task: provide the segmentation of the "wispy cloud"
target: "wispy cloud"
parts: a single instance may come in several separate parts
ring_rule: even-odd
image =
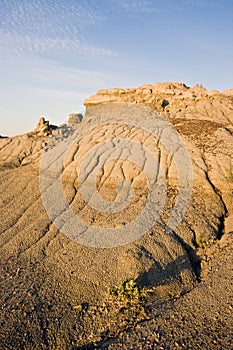
[[[101,71],[97,69],[71,67],[60,64],[55,61],[51,61],[46,59],[36,58],[29,60],[25,57],[16,57],[12,56],[10,60],[6,61],[6,59],[0,59],[0,75],[3,81],[5,79],[5,85],[21,88],[22,87],[27,87],[31,89],[38,88],[65,91],[81,91],[85,93],[95,92],[96,89],[108,85],[112,82],[121,82],[122,78],[118,74],[113,72]]]
[[[166,9],[176,9],[180,10],[184,9],[188,7],[208,7],[213,5],[216,0],[163,0],[152,1],[148,0],[112,0],[113,5],[119,9],[124,13],[128,15],[138,14],[139,13],[143,14],[168,11]]]
[[[188,8],[195,7],[200,8],[205,7],[209,7],[213,6],[216,2],[216,0],[163,0],[161,3],[164,7],[169,8],[167,7],[182,10]]]
[[[144,0],[133,0],[129,1],[123,0],[113,0],[113,2],[121,8],[127,13],[138,12],[145,13],[159,11],[154,6],[152,3],[152,1]]]
[[[0,42],[1,52],[10,52],[17,53],[32,52],[41,53],[52,50],[63,51],[76,51],[96,55],[109,55],[114,54],[109,50],[97,47],[85,39],[85,30],[89,27],[94,25],[104,20],[104,19],[93,0],[79,1],[72,0],[68,1],[62,0],[32,0],[28,1],[12,0],[1,0],[0,29]]]
[[[81,52],[85,54],[110,56],[117,55],[113,51],[95,46],[90,43],[78,39],[66,38],[59,37],[55,38],[48,37],[46,38],[36,37],[32,37],[29,35],[21,35],[14,33],[7,33],[0,36],[0,44],[1,50],[0,55],[6,53],[10,52],[14,54],[25,54],[25,50],[27,53],[31,53],[58,52]]]
[[[120,21],[120,15],[133,15],[138,14],[145,15],[149,13],[166,11],[167,9],[178,10],[182,10],[188,7],[207,7],[216,2],[216,0],[159,0],[155,1],[149,0],[103,0],[99,1],[93,0],[0,0],[0,54],[9,53],[19,54],[30,53],[65,52],[77,52],[86,54],[107,56],[115,54],[107,48],[101,47],[92,43],[88,37],[87,32],[90,33],[90,28],[94,29],[98,25],[103,23],[109,19],[109,12],[113,13],[117,12]]]
[[[183,4],[189,6],[205,7],[208,6],[213,5],[214,1],[215,0],[209,1],[211,0],[182,0]]]
[[[112,86],[121,86],[127,82],[127,78],[123,73],[102,71],[95,69],[68,67],[47,59],[35,57],[29,60],[24,56],[15,56],[8,58],[0,58],[0,74],[1,78],[0,82],[1,98],[0,108],[1,124],[0,134],[12,135],[33,129],[38,119],[41,115],[45,115],[52,123],[59,124],[65,122],[67,118],[67,114],[73,112],[79,112],[84,109],[83,102],[85,98],[95,93],[97,89]]]

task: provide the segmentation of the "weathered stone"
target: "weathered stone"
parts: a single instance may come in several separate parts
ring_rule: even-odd
[[[163,83],[158,83],[154,85],[150,84],[143,85],[137,88],[124,89],[120,88],[100,90],[94,95],[84,100],[84,104],[87,108],[96,105],[110,102],[115,103],[123,102],[130,103],[135,103],[150,108],[155,111],[162,113],[167,117],[176,118],[181,114],[185,116],[186,119],[203,119],[212,121],[228,123],[233,121],[233,88],[221,93],[215,90],[206,90],[202,85],[196,85],[190,88],[183,83],[165,82]]]
[[[73,128],[82,121],[83,117],[82,114],[78,113],[72,113],[68,115],[68,126]]]

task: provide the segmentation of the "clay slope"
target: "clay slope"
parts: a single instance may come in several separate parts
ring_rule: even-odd
[[[233,216],[233,161],[232,157],[233,141],[233,102],[230,92],[222,93],[206,90],[199,86],[189,88],[179,83],[159,83],[155,85],[145,85],[137,89],[119,89],[101,90],[95,96],[85,100],[87,110],[83,121],[73,129],[55,130],[40,120],[39,131],[13,138],[0,139],[1,168],[0,175],[0,215],[3,317],[2,322],[2,340],[4,348],[14,348],[16,344],[25,349],[70,349],[107,347],[109,339],[113,340],[112,348],[140,348],[142,342],[126,345],[120,335],[143,320],[154,317],[156,305],[165,305],[164,299],[182,297],[181,305],[173,299],[172,308],[187,310],[196,298],[201,298],[199,280],[205,286],[205,276],[212,265],[212,259],[218,259],[218,248],[230,250]],[[110,301],[108,288],[131,278],[141,286],[152,289],[152,298],[148,305],[139,303],[126,307]],[[176,346],[169,337],[172,321],[165,331],[164,346]],[[148,195],[152,198],[146,212]],[[202,324],[198,321],[193,326],[198,328]],[[165,311],[161,306],[161,321]],[[203,303],[199,302],[197,308],[203,308]],[[190,331],[186,324],[184,334]],[[221,246],[222,238],[228,243]],[[226,301],[223,296],[222,308]],[[155,327],[152,319],[150,327]],[[202,347],[209,348],[207,342]]]

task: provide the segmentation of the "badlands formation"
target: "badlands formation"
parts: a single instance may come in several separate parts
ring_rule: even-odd
[[[214,90],[209,91],[199,85],[189,88],[185,84],[172,82],[127,89],[113,89],[101,90],[85,100],[86,116],[71,114],[68,123],[57,127],[41,118],[34,131],[20,136],[0,138],[0,177],[1,287],[2,312],[1,327],[1,349],[230,349],[232,342],[232,280],[233,181],[233,88],[221,93]]]

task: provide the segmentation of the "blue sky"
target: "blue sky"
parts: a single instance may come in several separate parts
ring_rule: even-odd
[[[155,83],[159,81],[180,81],[190,85],[201,84],[210,89],[224,90],[233,87],[233,0],[228,0],[116,0],[0,0],[0,120],[0,135],[13,135],[32,130],[40,116],[44,116],[55,124],[66,122],[68,113],[84,111],[82,104],[84,98],[94,94],[98,89],[113,87],[134,87],[147,83]]]

